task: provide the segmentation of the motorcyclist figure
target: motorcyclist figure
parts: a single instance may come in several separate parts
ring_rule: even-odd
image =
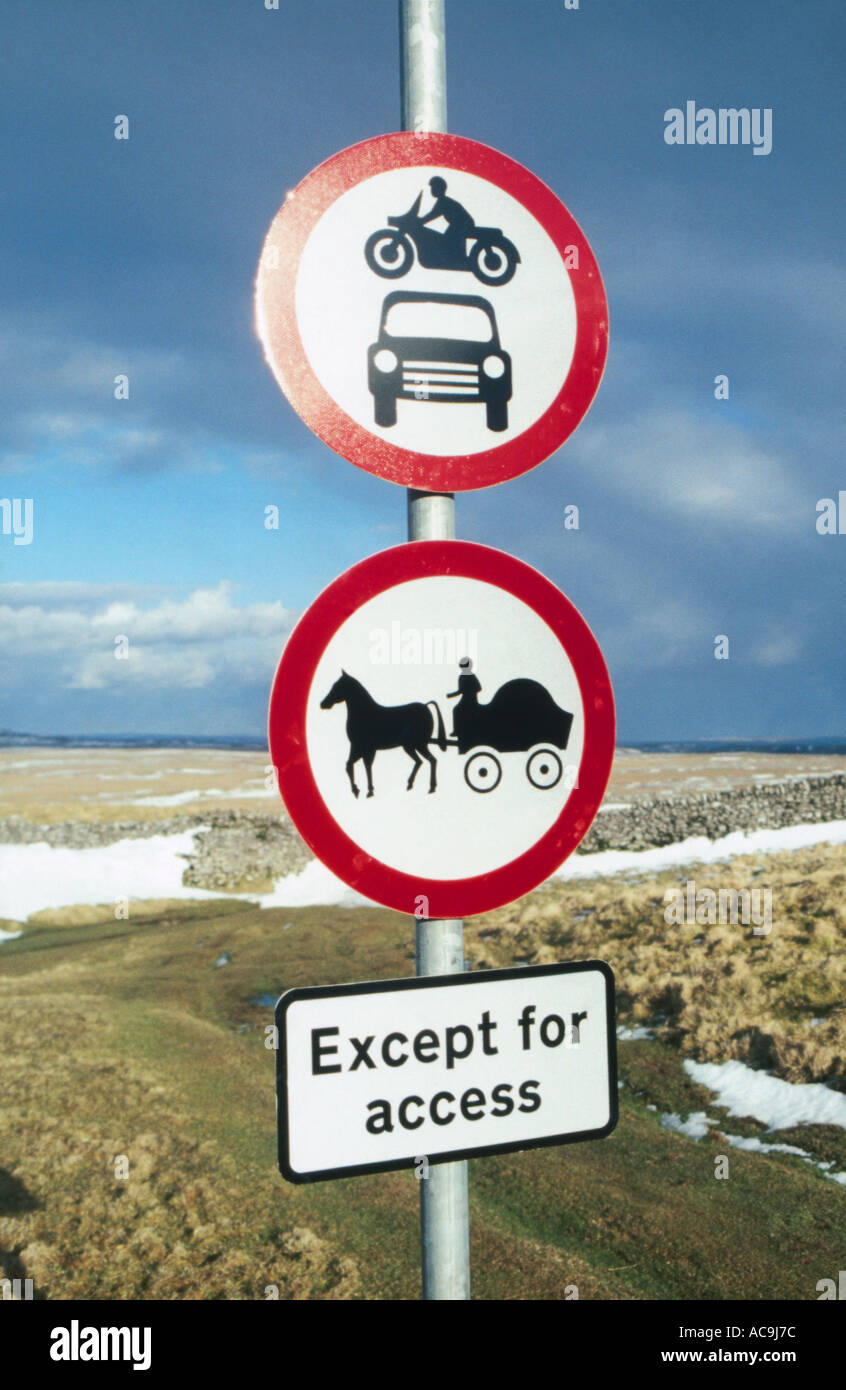
[[[468,211],[456,200],[446,196],[447,183],[443,177],[435,176],[429,180],[429,187],[435,200],[434,206],[426,216],[420,219],[421,226],[442,217],[447,223],[447,230],[436,234],[440,239],[439,263],[444,268],[452,268],[466,261],[466,242],[473,234],[476,224]]]

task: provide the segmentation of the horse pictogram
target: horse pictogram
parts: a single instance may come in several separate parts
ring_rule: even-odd
[[[354,777],[354,763],[364,761],[369,797],[374,795],[372,768],[376,751],[402,747],[414,763],[406,788],[411,789],[423,758],[430,762],[430,794],[437,790],[436,761],[427,746],[432,741],[445,751],[447,745],[443,720],[436,702],[416,702],[395,706],[383,706],[376,701],[359,681],[344,671],[321,702],[320,709],[329,709],[341,702],[346,703],[347,713],[346,730],[350,746],[346,769],[354,796],[360,796]],[[437,737],[433,740],[434,717],[427,705],[433,705],[437,715]]]

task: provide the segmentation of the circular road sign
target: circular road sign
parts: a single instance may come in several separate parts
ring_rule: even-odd
[[[482,488],[518,476],[545,460],[572,433],[589,408],[604,369],[608,335],[607,304],[596,260],[582,231],[554,193],[522,165],[483,144],[449,134],[394,133],[363,142],[334,155],[289,192],[267,235],[259,265],[256,294],[256,325],[276,380],[306,424],[335,451],[355,465],[390,481],[431,492]]]
[[[372,555],[335,580],[308,609],[288,639],[274,681],[269,710],[269,743],[280,791],[292,819],[314,854],[345,883],[381,904],[420,917],[451,918],[480,913],[515,900],[551,875],[582,840],[602,801],[614,752],[614,708],[609,676],[596,640],[572,603],[541,573],[505,553],[475,544],[453,541],[421,541]]]

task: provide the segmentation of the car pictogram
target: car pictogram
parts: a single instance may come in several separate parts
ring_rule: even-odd
[[[487,429],[500,432],[508,428],[508,404],[512,395],[511,356],[501,347],[494,311],[489,302],[481,296],[394,291],[384,298],[377,341],[368,348],[368,386],[374,398],[374,420],[378,426],[391,427],[397,423],[397,400],[485,404]]]

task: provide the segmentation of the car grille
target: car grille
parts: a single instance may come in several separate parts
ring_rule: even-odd
[[[428,396],[435,396],[439,394],[479,396],[479,367],[473,363],[438,362],[406,360],[403,364],[403,393],[413,394],[425,392]]]

